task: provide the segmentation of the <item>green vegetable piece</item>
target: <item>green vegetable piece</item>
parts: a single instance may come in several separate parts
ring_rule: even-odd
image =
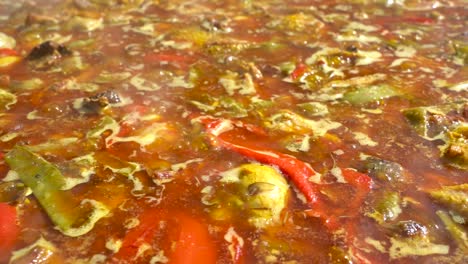
[[[26,147],[17,146],[7,154],[5,159],[11,168],[18,173],[20,178],[33,192],[36,197],[47,212],[53,222],[62,229],[64,230],[72,226],[76,218],[71,212],[73,208],[77,205],[69,194],[60,189],[66,184],[64,178],[58,168],[48,162],[41,157],[29,151]]]
[[[390,221],[394,220],[398,217],[402,210],[400,206],[401,200],[400,195],[396,192],[385,192],[380,198],[376,200],[372,208],[371,212],[366,213],[367,216],[372,218],[380,224]]]
[[[441,148],[441,156],[446,163],[451,166],[459,169],[468,170],[468,123],[459,120],[463,120],[467,104],[466,100],[457,102],[433,106],[411,108],[403,110],[402,112],[417,133],[426,139],[430,140],[441,139],[446,143]]]
[[[427,123],[428,123],[426,114],[426,110],[422,107],[417,107],[419,108],[412,108],[403,110],[403,113],[406,118],[415,131],[420,135],[426,136],[427,132]]]
[[[31,263],[35,263],[39,261],[43,263],[62,263],[63,259],[61,258],[55,245],[45,239],[41,236],[37,241],[30,245],[24,248],[14,251],[9,262],[10,264]]]
[[[464,65],[467,65],[468,63],[468,43],[461,41],[454,41],[452,44],[455,51],[455,55],[463,60]]]
[[[119,72],[113,73],[105,71],[103,72],[102,72],[95,78],[94,82],[97,83],[101,84],[110,83],[116,83],[121,82],[131,77],[133,75],[129,72]]]
[[[10,106],[16,103],[17,101],[17,99],[15,95],[1,88],[0,89],[0,111],[4,110],[8,110]]]
[[[309,102],[305,103],[299,104],[297,106],[303,111],[306,116],[311,116],[309,117],[316,116],[324,116],[328,114],[329,113],[327,105],[323,104],[319,102]]]
[[[0,33],[0,48],[14,49],[16,45],[16,40],[13,38],[1,32]]]
[[[289,75],[290,74],[294,71],[296,67],[296,63],[292,61],[288,61],[280,64],[279,67],[280,71],[285,75]]]
[[[463,251],[468,252],[468,235],[466,231],[460,225],[455,222],[449,214],[443,211],[437,211],[436,213],[442,221],[444,224],[447,230],[452,236],[458,245]]]
[[[252,44],[245,42],[216,42],[212,43],[208,43],[205,48],[206,52],[214,56],[221,56],[237,54],[243,51],[244,50],[252,47]]]
[[[71,193],[63,190],[66,186],[66,181],[58,168],[41,157],[22,146],[16,146],[4,157],[11,169],[17,172],[19,177],[24,184],[29,187],[52,221],[63,234],[71,236],[78,236],[88,232],[99,219],[107,215],[108,211],[103,205],[95,201],[89,200],[78,201],[73,197]]]
[[[68,44],[68,47],[71,49],[88,49],[92,47],[93,47],[96,42],[96,40],[94,39],[86,39],[82,40],[77,40],[72,42]]]
[[[447,141],[446,145],[442,147],[441,152],[442,152],[442,156],[447,163],[452,166],[461,169],[468,170],[468,124],[462,124],[451,131],[447,132]]]
[[[247,111],[242,104],[231,97],[221,97],[219,100],[219,105],[223,108],[221,109],[225,110],[220,112],[225,112],[229,117],[238,118],[249,116]]]
[[[399,95],[399,92],[395,90],[392,86],[384,84],[379,84],[381,85],[377,85],[358,87],[351,91],[346,92],[343,96],[343,99],[348,102],[355,105],[359,105],[382,100]]]
[[[315,31],[321,28],[322,23],[312,15],[301,13],[294,13],[296,14],[291,14],[283,17],[280,21],[273,23],[278,25],[272,25],[282,29],[290,31],[302,32],[306,30],[311,30]]]
[[[441,133],[445,133],[446,131],[451,129],[454,123],[452,118],[448,118],[447,115],[449,112],[453,114],[461,114],[466,104],[466,100],[457,102],[450,103],[432,106],[409,108],[402,111],[403,114],[406,118],[415,131],[420,135],[426,138],[430,139],[441,138]]]
[[[64,59],[61,61],[60,66],[61,70],[60,71],[65,74],[71,74],[85,69],[87,66],[84,62],[83,64],[82,58],[79,56],[73,56]]]
[[[330,263],[339,264],[352,264],[353,262],[349,255],[348,254],[345,250],[337,246],[332,246],[334,247],[331,247],[328,254]]]
[[[209,33],[198,27],[186,27],[188,28],[184,28],[174,31],[171,35],[171,36],[174,40],[178,40],[190,42],[196,45],[197,46],[202,47],[206,44],[213,38],[212,34]]]
[[[89,18],[85,17],[75,16],[70,19],[69,19],[65,25],[66,30],[76,30],[84,32],[88,32],[93,31],[99,29],[103,26],[103,20],[102,18],[98,19]]]
[[[462,184],[458,185],[450,186],[445,186],[440,189],[432,191],[429,193],[432,198],[439,203],[446,206],[450,209],[456,212],[467,219],[468,219],[468,184]]]
[[[33,79],[18,81],[12,81],[11,84],[11,89],[14,91],[25,91],[34,90],[42,87],[43,83],[43,82],[41,79],[37,78],[31,78]]]
[[[397,163],[380,159],[373,157],[369,157],[364,161],[366,162],[365,166],[367,174],[374,178],[378,179],[385,182],[403,182],[403,169],[401,165]]]
[[[120,131],[120,127],[117,121],[116,121],[112,118],[108,116],[104,116],[97,125],[97,126],[88,131],[87,136],[87,138],[91,139],[95,139],[100,137],[102,133],[106,131],[107,130],[111,130],[112,134],[116,134]]]

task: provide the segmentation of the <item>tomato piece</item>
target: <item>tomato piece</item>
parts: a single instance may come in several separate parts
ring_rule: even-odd
[[[0,260],[1,262],[3,257],[7,257],[12,249],[17,238],[19,234],[19,228],[17,224],[17,215],[16,208],[6,203],[0,203]]]
[[[117,259],[131,260],[137,256],[138,249],[143,243],[147,243],[151,241],[151,240],[159,229],[158,221],[162,218],[160,210],[154,209],[149,209],[142,214],[139,219],[140,223],[138,226],[128,232],[122,242],[122,246],[118,252],[113,256]]]
[[[216,248],[208,232],[208,227],[197,220],[185,214],[180,214],[176,216],[180,229],[174,251],[172,253],[170,259],[171,264],[205,263],[205,264],[216,263]]]
[[[303,63],[298,63],[293,71],[290,75],[292,79],[296,81],[297,80],[301,77],[309,70],[307,65]]]
[[[159,232],[165,232],[160,228],[160,220],[169,221],[169,239],[166,241],[175,241],[175,246],[169,255],[170,263],[175,263],[179,264],[186,263],[216,263],[216,248],[209,235],[207,226],[195,219],[185,214],[180,213],[170,214],[165,213],[158,209],[149,209],[142,214],[139,218],[139,225],[127,233],[123,240],[122,246],[118,252],[114,255],[114,260],[123,260],[130,261],[135,260],[140,246],[145,243],[151,244],[151,242]]]

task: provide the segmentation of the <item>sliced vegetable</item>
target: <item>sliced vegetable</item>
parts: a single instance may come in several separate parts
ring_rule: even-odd
[[[417,236],[415,237],[406,238],[392,237],[390,240],[391,245],[389,249],[389,254],[391,259],[398,259],[413,256],[422,256],[438,254],[449,254],[449,246],[444,244],[440,244],[432,243],[427,236]]]
[[[95,83],[103,84],[106,83],[117,83],[125,80],[131,77],[133,75],[129,72],[110,72],[104,71],[106,72],[101,72],[94,80]]]
[[[0,68],[5,67],[7,67],[14,64],[15,63],[19,62],[22,58],[18,56],[3,56],[5,57],[0,57]]]
[[[41,237],[37,241],[30,245],[26,247],[13,252],[12,256],[9,263],[13,264],[32,263],[48,263],[52,264],[57,263],[63,263],[64,259],[60,255],[55,245]]]
[[[103,19],[101,18],[96,19],[92,18],[77,16],[75,16],[70,19],[69,19],[65,25],[64,25],[67,30],[76,30],[86,32],[88,32],[96,30],[102,27],[103,25]]]
[[[447,230],[452,236],[457,244],[464,252],[468,252],[468,234],[467,232],[462,226],[455,222],[449,214],[443,211],[437,211],[436,213],[442,221],[444,223],[445,227]]]
[[[0,110],[8,110],[10,106],[16,103],[17,101],[17,96],[1,88],[0,89]]]
[[[37,89],[41,87],[44,83],[41,79],[37,78],[33,78],[31,79],[24,80],[18,81],[12,81],[11,84],[11,89],[14,91],[28,91]]]
[[[62,233],[69,236],[80,236],[90,231],[98,220],[107,215],[108,209],[103,205],[96,201],[90,200],[77,201],[70,192],[62,190],[67,186],[66,180],[56,166],[50,163],[38,155],[21,146],[15,146],[11,151],[7,153],[5,159],[11,169],[17,172],[20,179],[29,187],[50,218]]]
[[[442,158],[450,165],[457,168],[461,169],[468,170],[468,123],[464,123],[447,132],[446,137],[447,137],[446,141],[448,142],[441,148]]]
[[[399,95],[399,92],[397,91],[391,86],[384,84],[374,85],[369,86],[357,87],[352,90],[347,92],[343,95],[343,99],[349,103],[358,105],[378,101]]]
[[[458,116],[462,116],[466,103],[465,101],[456,102],[438,105],[422,107],[409,108],[402,111],[403,114],[416,132],[423,137],[430,140],[443,137],[443,133],[451,129],[454,125],[458,125],[457,118],[450,118],[451,115],[453,117]]]
[[[329,130],[332,130],[340,127],[342,125],[340,123],[330,120],[326,118],[322,118],[319,120],[314,120],[306,118],[294,112],[287,110],[282,110],[277,113],[269,117],[265,122],[265,126],[273,130],[278,130],[286,132],[293,132],[303,134],[312,132],[314,137],[321,137],[328,133]]]
[[[402,211],[401,206],[400,208],[401,199],[398,193],[394,192],[384,192],[375,202],[371,207],[371,211],[365,214],[374,219],[380,224],[390,221],[395,220],[399,215]]]
[[[3,49],[14,49],[16,45],[16,40],[13,38],[4,33],[0,32],[0,48]]]
[[[431,197],[439,203],[445,205],[450,209],[454,211],[468,219],[468,184],[461,184],[459,185],[449,186],[445,186],[438,190],[434,190],[429,193]]]
[[[453,40],[452,45],[455,51],[455,56],[459,57],[463,62],[465,66],[466,65],[468,64],[468,43],[463,41],[454,41]]]
[[[466,101],[461,101],[442,105],[423,107],[411,108],[403,110],[403,113],[415,131],[427,140],[442,140],[446,143],[441,147],[441,156],[446,163],[451,166],[459,169],[468,170],[468,125],[465,121],[467,105]]]

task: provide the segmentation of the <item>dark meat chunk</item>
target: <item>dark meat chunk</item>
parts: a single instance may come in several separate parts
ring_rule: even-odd
[[[50,41],[46,41],[35,47],[32,50],[27,57],[27,59],[32,67],[37,70],[41,70],[46,69],[56,64],[61,58],[72,55],[72,53],[69,49],[64,46],[54,42]]]
[[[82,104],[82,108],[85,112],[90,113],[98,113],[104,108],[112,104],[116,104],[121,102],[121,100],[119,96],[115,91],[109,90],[107,91],[106,91],[84,99]]]
[[[427,228],[423,225],[417,222],[412,220],[407,220],[409,221],[401,221],[397,224],[396,228],[400,235],[407,237],[413,237],[411,236],[421,235],[423,236],[427,234]]]
[[[72,53],[69,49],[64,46],[54,42],[51,41],[47,41],[42,43],[34,48],[32,50],[28,56],[27,57],[28,60],[34,60],[41,59],[47,56],[57,55],[62,56],[67,56],[72,54]]]

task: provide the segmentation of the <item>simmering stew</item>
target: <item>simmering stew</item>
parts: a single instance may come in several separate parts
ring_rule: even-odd
[[[0,0],[0,263],[343,263],[468,263],[468,6],[466,0],[329,0],[223,0]]]

